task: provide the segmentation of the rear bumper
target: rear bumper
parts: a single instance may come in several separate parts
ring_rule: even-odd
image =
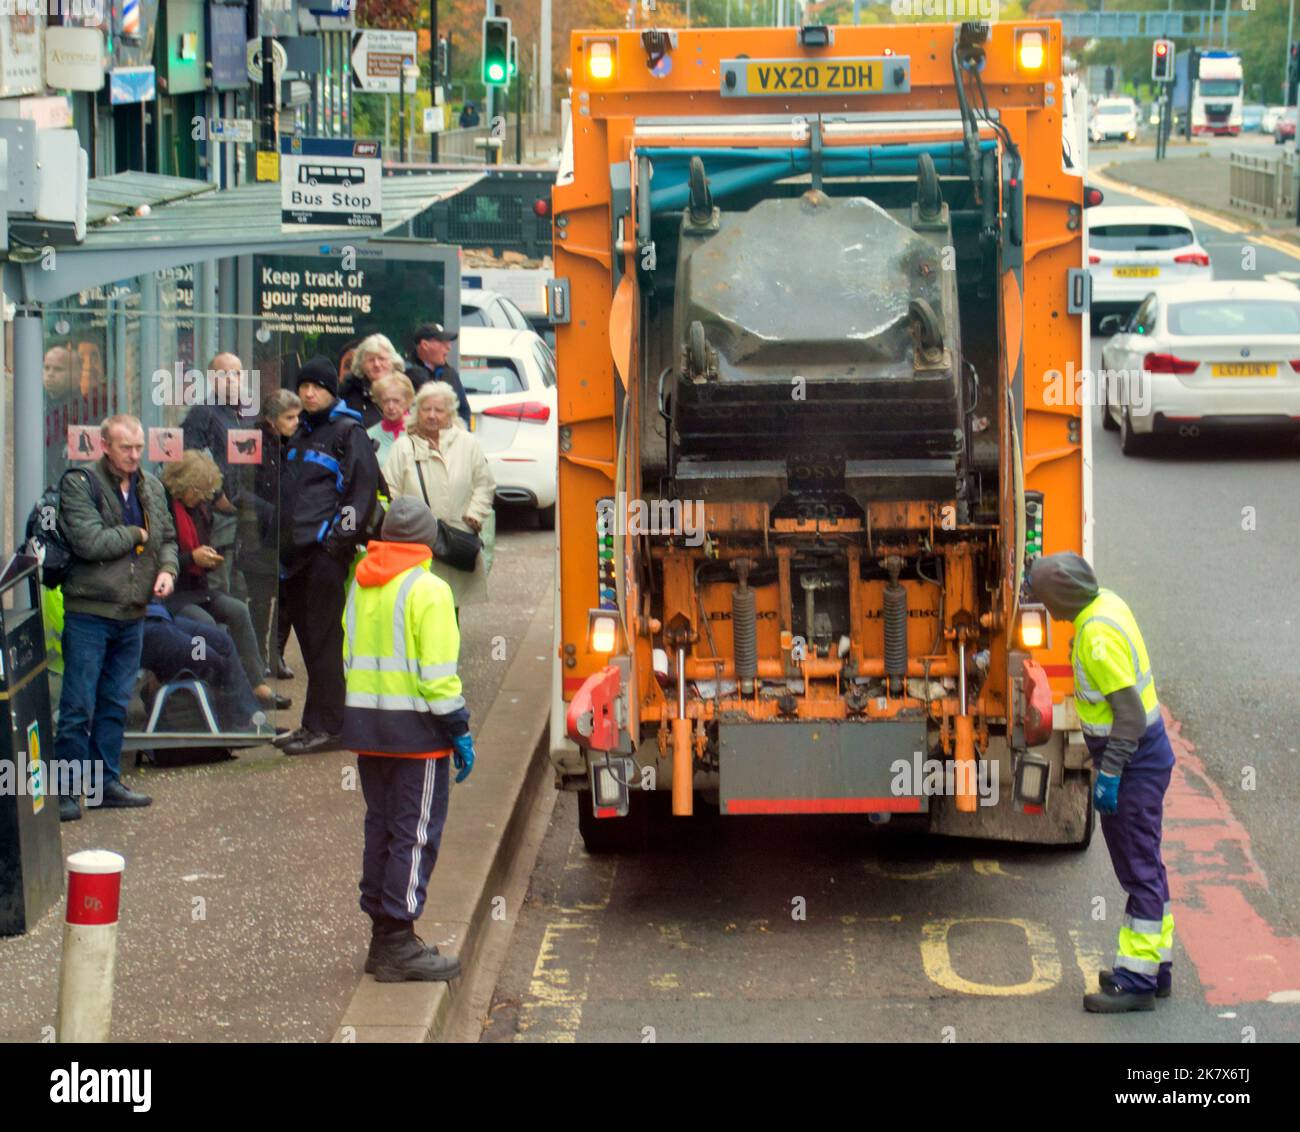
[[[549,507],[556,502],[556,469],[549,459],[531,450],[512,449],[499,453],[491,453],[486,456],[496,484],[495,499],[501,503],[530,505],[540,508]]]
[[[1143,410],[1132,414],[1134,432],[1182,435],[1195,435],[1187,431],[1194,426],[1198,432],[1248,431],[1283,432],[1300,431],[1300,387],[1292,386],[1273,388],[1227,388],[1188,387],[1174,375],[1144,374],[1147,405],[1134,406]]]
[[[1258,414],[1246,413],[1201,415],[1190,419],[1188,414],[1169,415],[1159,410],[1153,415],[1152,430],[1156,435],[1177,435],[1182,437],[1235,432],[1248,432],[1252,434],[1300,434],[1300,416],[1293,417],[1281,414]]]

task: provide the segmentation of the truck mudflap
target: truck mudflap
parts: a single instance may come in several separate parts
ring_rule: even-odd
[[[926,776],[926,726],[924,720],[909,721],[797,721],[770,723],[719,723],[720,809],[726,815],[767,814],[858,813],[919,814],[928,812],[927,776],[932,783],[943,774]]]

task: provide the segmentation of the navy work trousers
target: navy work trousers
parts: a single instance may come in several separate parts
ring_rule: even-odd
[[[450,756],[422,759],[358,755],[358,767],[366,808],[360,906],[372,918],[384,917],[414,923],[423,910],[428,882],[433,871],[448,810],[450,789]]]

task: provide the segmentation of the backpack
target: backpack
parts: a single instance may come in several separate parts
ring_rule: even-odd
[[[68,475],[77,474],[85,476],[90,488],[92,498],[97,509],[101,504],[102,496],[101,487],[92,473],[82,469],[70,469],[65,471],[58,484],[47,487],[28,516],[25,531],[27,551],[42,559],[41,580],[43,585],[52,589],[62,586],[76,557],[63,532],[59,516],[60,490],[63,481]]]
[[[379,468],[376,498],[372,502],[367,515],[359,527],[359,548],[364,549],[367,542],[379,538],[388,503],[391,497],[381,468]],[[332,446],[332,454],[337,462],[341,465],[346,454],[352,427],[359,429],[364,433],[364,427],[354,420],[348,420],[349,428],[336,428]]]

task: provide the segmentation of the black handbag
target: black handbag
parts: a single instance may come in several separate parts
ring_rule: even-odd
[[[437,531],[432,549],[435,558],[458,570],[473,572],[482,546],[481,537],[470,531],[463,531],[436,517]],[[425,504],[432,510],[420,462],[416,459],[415,464]]]

